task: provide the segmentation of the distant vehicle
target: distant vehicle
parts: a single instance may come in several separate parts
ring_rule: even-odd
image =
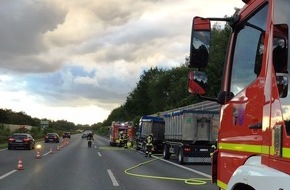
[[[88,134],[89,133],[83,133],[81,137],[83,138],[87,138]]]
[[[64,138],[70,138],[71,137],[71,133],[69,132],[64,132],[62,136]]]
[[[124,146],[124,142],[121,137],[121,134],[129,138],[126,139],[127,143],[131,144],[131,147],[134,139],[134,133],[133,122],[122,122],[116,121],[118,122],[113,121],[111,126],[110,129],[110,145],[113,146]]]
[[[8,150],[14,149],[17,148],[23,148],[30,149],[28,150],[34,149],[35,145],[35,141],[33,137],[30,134],[26,133],[14,133],[10,138],[9,136],[8,143]]]
[[[45,143],[52,142],[59,143],[60,139],[59,135],[56,133],[47,133],[45,137]]]

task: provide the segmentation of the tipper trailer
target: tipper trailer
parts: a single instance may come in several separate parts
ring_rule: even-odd
[[[165,126],[165,137],[163,149],[163,159],[169,159],[173,154],[178,156],[178,161],[180,164],[189,163],[211,163],[211,155],[216,147],[217,136],[218,128],[219,112],[215,111],[189,110],[179,110],[181,111],[176,111],[164,114]]]

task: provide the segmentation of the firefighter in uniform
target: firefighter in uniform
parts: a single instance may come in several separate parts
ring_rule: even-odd
[[[123,143],[123,131],[120,131],[119,134],[119,142],[118,146],[121,146]]]
[[[120,141],[120,145],[118,146],[124,146],[124,148],[128,148],[127,145],[128,139],[128,135],[122,131],[120,133],[120,138],[119,136]]]
[[[146,152],[145,157],[149,156],[150,158],[152,154],[153,142],[153,135],[151,134],[147,136],[146,139]]]
[[[128,144],[128,137],[127,133],[123,133],[123,139],[122,137],[123,141],[124,142],[122,142],[124,146],[125,149],[129,148],[128,147],[127,142]]]

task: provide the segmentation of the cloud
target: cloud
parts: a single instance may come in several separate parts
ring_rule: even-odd
[[[207,0],[182,0],[178,1],[172,0],[124,0],[120,1],[114,0],[76,0],[72,1],[46,0],[21,0],[17,1],[4,0],[0,1],[0,21],[1,25],[0,36],[0,90],[1,99],[0,107],[12,109],[18,111],[23,111],[36,117],[57,118],[65,117],[68,121],[78,122],[76,118],[81,114],[91,116],[89,123],[103,121],[112,110],[124,103],[128,94],[132,91],[144,69],[157,66],[164,68],[169,68],[180,65],[189,51],[189,42],[192,18],[196,15],[205,16],[223,16],[234,12],[234,8],[237,4],[241,5],[240,1],[225,0],[221,1]],[[225,14],[223,10],[228,10]]]

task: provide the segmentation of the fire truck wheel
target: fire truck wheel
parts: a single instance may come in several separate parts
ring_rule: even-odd
[[[184,165],[184,160],[183,162],[184,158],[183,149],[181,148],[179,149],[178,158],[178,163],[182,165],[183,163]]]
[[[169,149],[168,145],[164,144],[163,151],[163,158],[167,160],[171,158],[170,157]]]

